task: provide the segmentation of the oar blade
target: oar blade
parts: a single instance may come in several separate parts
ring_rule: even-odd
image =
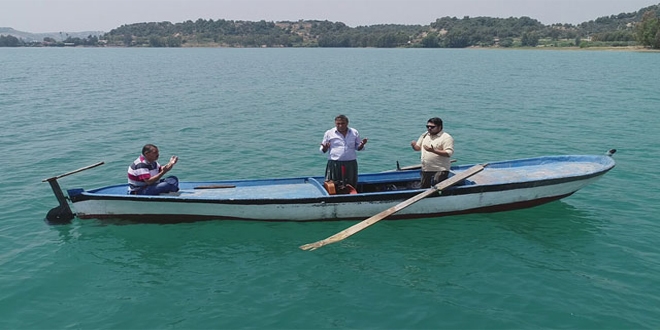
[[[369,218],[358,223],[338,233],[327,238],[313,243],[306,244],[299,247],[303,250],[314,250],[320,247],[330,244],[338,242],[352,235],[390,215],[397,211],[391,211],[394,207],[387,210]]]
[[[312,251],[317,249],[318,248],[330,243],[325,242],[325,240],[321,240],[323,241],[318,241],[314,243],[305,244],[301,246],[300,245],[300,249],[308,251]]]
[[[448,179],[441,182],[435,186],[417,195],[369,218],[327,238],[316,242],[299,246],[303,250],[307,250],[312,251],[326,245],[338,242],[349,237],[375,223],[395,213],[438,191],[441,191],[458,183],[482,171],[487,164],[478,164],[461,173],[455,175]]]

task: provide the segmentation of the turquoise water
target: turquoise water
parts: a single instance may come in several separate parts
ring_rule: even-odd
[[[0,328],[158,329],[243,328],[358,328],[463,329],[492,328],[651,329],[660,327],[658,189],[660,177],[655,161],[658,154],[660,53],[578,51],[361,49],[0,49],[1,164],[3,173],[0,225]],[[563,200],[527,210],[426,219],[381,222],[344,241],[308,253],[297,246],[322,239],[356,222],[274,223],[216,221],[170,225],[121,224],[75,219],[71,225],[49,226],[43,220],[48,210],[58,204],[48,185],[40,180],[102,161],[106,165],[60,179],[63,188],[92,188],[124,182],[126,168],[146,142],[158,144],[164,160],[174,153],[181,158],[172,173],[187,181],[322,175],[326,161],[317,149],[323,133],[342,112],[370,143],[359,155],[361,172],[381,171],[419,163],[409,144],[423,132],[427,118],[439,115],[456,141],[455,158],[462,164],[558,154],[600,154],[615,147],[617,166],[602,179]]]

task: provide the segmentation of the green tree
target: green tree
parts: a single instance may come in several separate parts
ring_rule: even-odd
[[[122,41],[125,46],[131,46],[133,40],[133,36],[131,34],[127,33],[123,35]]]
[[[635,37],[637,42],[644,46],[650,47],[656,49],[660,49],[660,19],[657,14],[653,11],[648,10],[643,14],[641,22],[636,26]]]
[[[503,38],[499,43],[500,47],[506,47],[504,48],[512,47],[513,45],[513,39],[511,38]]]
[[[532,47],[536,47],[537,46],[539,41],[539,37],[536,33],[530,32],[524,32],[521,37],[521,42],[522,46]]]
[[[23,45],[22,41],[15,37],[11,35],[3,36],[5,35],[0,35],[0,47],[16,47],[21,46]]]
[[[421,43],[422,47],[427,48],[434,48],[439,47],[438,42],[438,34],[434,32],[427,34],[422,40]]]
[[[466,31],[457,31],[456,29],[452,29],[452,31],[448,32],[445,36],[445,46],[449,48],[465,48],[471,45],[470,42],[470,37]]]
[[[168,37],[167,40],[167,46],[170,47],[181,47],[182,43],[182,38],[178,36],[174,37]]]
[[[166,45],[162,38],[153,35],[149,37],[149,46],[152,47],[165,47]]]

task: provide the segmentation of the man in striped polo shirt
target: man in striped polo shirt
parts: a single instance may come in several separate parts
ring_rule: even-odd
[[[128,193],[138,195],[157,195],[163,193],[176,192],[179,190],[178,185],[178,178],[174,176],[169,176],[163,179],[164,175],[171,170],[178,160],[178,156],[172,156],[169,162],[165,166],[161,166],[157,161],[159,157],[159,150],[154,144],[146,144],[142,149],[142,153],[128,168],[128,182],[129,184]]]

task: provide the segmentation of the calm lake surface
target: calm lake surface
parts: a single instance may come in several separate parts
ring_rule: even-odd
[[[364,49],[142,49],[0,48],[1,167],[4,175],[0,191],[0,329],[117,329],[302,328],[472,329],[553,328],[576,329],[657,329],[660,325],[660,216],[658,155],[660,135],[660,53],[591,51]],[[218,221],[168,225],[127,224],[75,219],[70,225],[50,226],[42,220],[57,202],[49,186],[40,180],[102,161],[106,165],[60,179],[63,188],[92,188],[125,182],[126,169],[146,142],[158,144],[164,163],[172,153],[181,158],[172,173],[185,181],[322,175],[326,159],[317,150],[323,134],[342,112],[370,143],[359,155],[360,172],[383,171],[420,162],[408,144],[422,133],[428,117],[440,116],[456,141],[454,158],[461,164],[560,154],[601,154],[615,147],[617,166],[600,180],[565,199],[528,210],[403,221],[383,221],[346,240],[312,252],[302,251],[297,246],[324,238],[356,223],[352,221],[309,223],[273,223]]]

